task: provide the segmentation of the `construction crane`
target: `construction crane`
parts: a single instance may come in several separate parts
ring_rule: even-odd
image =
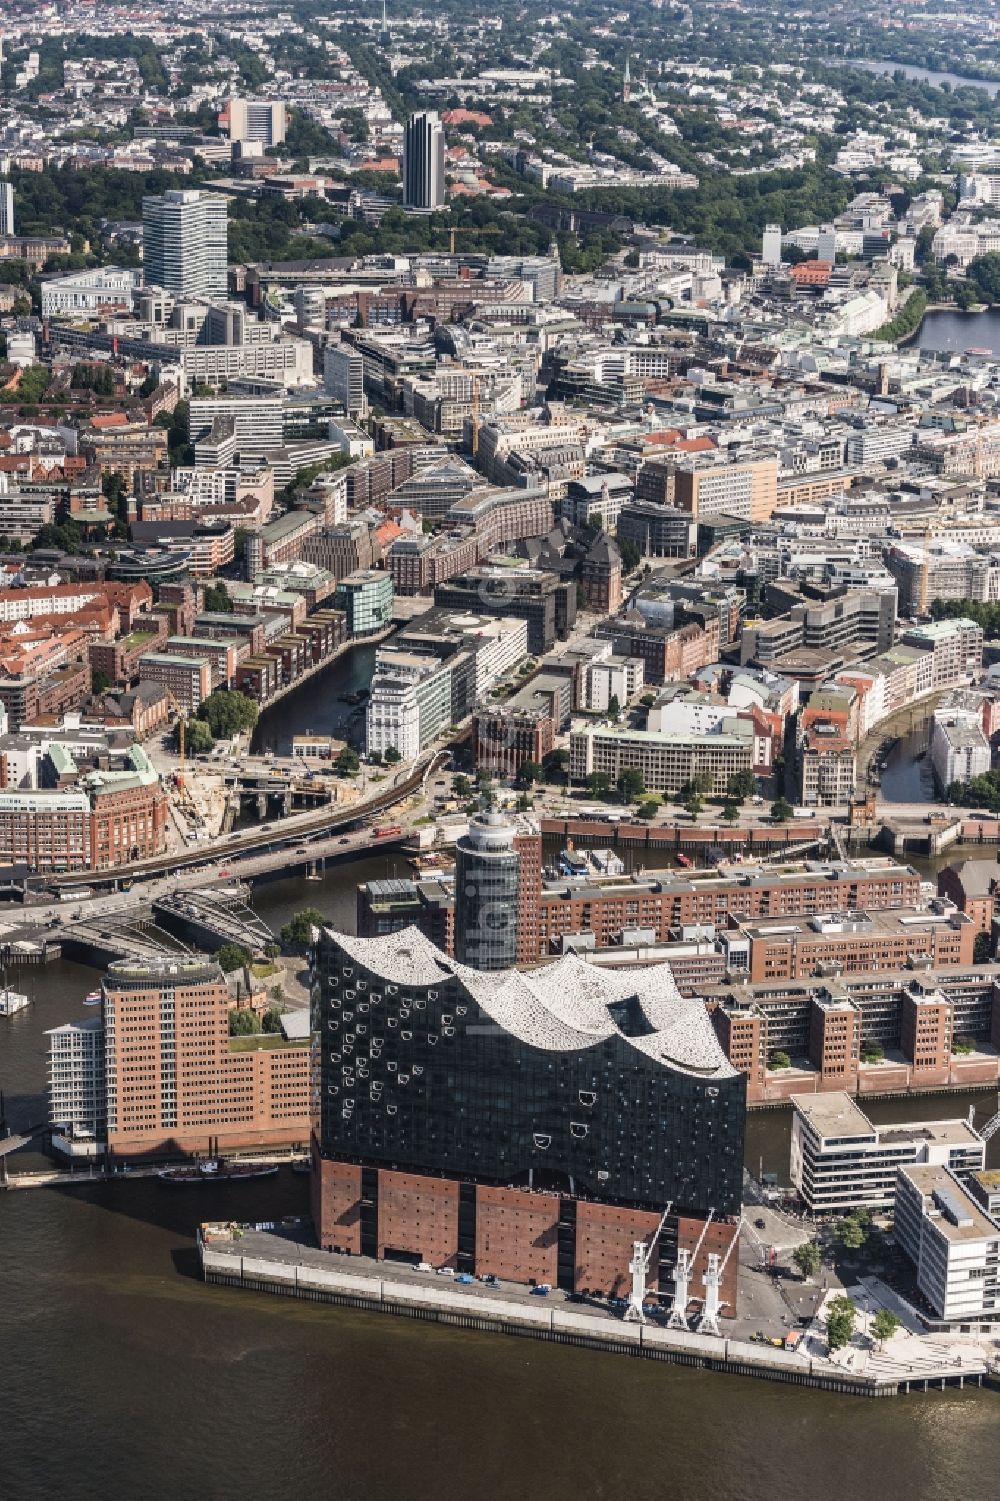
[[[670,1201],[663,1213],[656,1230],[648,1245],[638,1240],[633,1243],[633,1255],[629,1265],[629,1270],[632,1275],[632,1284],[624,1317],[624,1321],[641,1323],[645,1322],[644,1307],[646,1292],[646,1278],[651,1262],[654,1248],[657,1244],[671,1210],[673,1201]]]
[[[497,236],[503,232],[497,227],[466,225],[452,225],[446,227],[449,236],[450,254],[454,255],[456,251],[456,235],[465,234],[473,233],[480,236]]]
[[[702,1312],[696,1324],[696,1331],[701,1334],[711,1334],[721,1337],[719,1322],[720,1311],[724,1300],[720,1299],[721,1282],[726,1266],[734,1248],[738,1243],[743,1223],[742,1214],[738,1221],[732,1238],[724,1256],[720,1258],[719,1253],[709,1253],[707,1268],[703,1278],[705,1294]]]
[[[690,1283],[694,1268],[715,1212],[713,1207],[709,1214],[693,1252],[679,1247],[677,1261],[672,1274],[674,1285],[674,1297],[667,1327],[673,1329],[687,1329],[687,1307],[690,1300]]]

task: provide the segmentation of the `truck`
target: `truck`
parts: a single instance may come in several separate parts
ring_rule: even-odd
[[[805,806],[797,806],[793,808],[793,818],[798,819],[810,819],[816,816],[816,810]]]
[[[372,832],[374,839],[382,839],[400,835],[403,831],[401,825],[396,824],[392,825],[374,825]]]

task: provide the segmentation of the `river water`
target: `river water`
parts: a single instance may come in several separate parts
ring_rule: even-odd
[[[842,1501],[846,1497],[901,1501],[993,1501],[1000,1454],[1000,1403],[994,1394],[972,1390],[870,1402],[231,1291],[207,1288],[197,1279],[191,1232],[199,1219],[254,1219],[307,1211],[307,1182],[283,1169],[277,1180],[176,1190],[148,1180],[0,1194],[0,1350],[3,1354],[0,1495],[3,1501],[188,1501],[327,1496],[339,1501],[675,1501]],[[0,1082],[13,1126],[44,1118],[45,1029],[89,1014],[81,1004],[94,972],[62,962],[19,974],[34,1003],[24,1014],[0,1021]],[[407,871],[403,857],[380,854],[331,868],[320,883],[297,878],[258,885],[254,905],[275,929],[301,906],[315,905],[335,924],[353,930],[357,882]],[[747,1164],[787,1176],[788,1113],[752,1113],[747,1136]],[[992,1096],[884,1102],[869,1107],[877,1120],[993,1110]]]

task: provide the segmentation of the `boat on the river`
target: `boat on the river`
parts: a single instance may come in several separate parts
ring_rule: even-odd
[[[275,1176],[279,1170],[278,1164],[226,1162],[213,1159],[198,1163],[159,1170],[157,1175],[160,1180],[169,1184],[182,1186],[193,1184],[238,1181]]]
[[[5,986],[0,989],[0,1016],[11,1016],[27,1008],[30,1003],[30,998],[27,994],[18,992],[9,987]]]

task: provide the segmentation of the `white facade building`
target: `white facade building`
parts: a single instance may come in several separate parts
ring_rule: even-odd
[[[986,1146],[978,1132],[964,1119],[876,1127],[847,1093],[833,1092],[819,1095],[792,1096],[793,1116],[790,1155],[791,1180],[812,1213],[842,1212],[860,1208],[877,1209],[893,1206],[899,1169],[916,1164],[931,1164],[931,1170],[971,1171],[983,1167]]]
[[[225,296],[227,284],[227,205],[224,196],[194,190],[169,190],[160,196],[150,196],[143,199],[144,274],[146,283],[163,288],[178,296],[216,298]]]
[[[102,1019],[99,1015],[80,1022],[69,1023],[46,1032],[49,1043],[47,1064],[50,1125],[65,1128],[70,1135],[96,1132],[105,1115],[104,1036]]]
[[[1000,1324],[1000,1226],[982,1207],[954,1173],[939,1165],[904,1167],[898,1175],[894,1236],[916,1268],[918,1287],[940,1320],[963,1326],[995,1328]]]

